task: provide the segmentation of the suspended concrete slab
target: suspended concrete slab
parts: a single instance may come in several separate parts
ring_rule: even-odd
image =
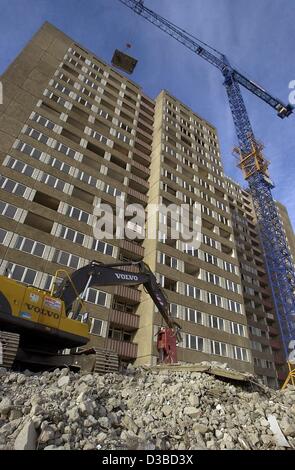
[[[112,65],[120,69],[129,74],[132,74],[136,66],[138,61],[134,58],[116,49],[112,58]]]

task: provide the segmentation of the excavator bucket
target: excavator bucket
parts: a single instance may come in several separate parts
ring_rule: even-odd
[[[120,69],[129,74],[132,74],[136,66],[138,61],[134,58],[116,49],[112,58],[112,65]]]

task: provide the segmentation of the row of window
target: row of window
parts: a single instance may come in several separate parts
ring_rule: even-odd
[[[189,244],[183,243],[182,246],[182,251],[187,254],[194,257],[198,258],[203,261],[210,264],[214,265],[220,268],[221,269],[236,275],[239,275],[238,267],[235,265],[215,256],[201,250],[199,250]]]
[[[11,246],[12,247],[20,251],[45,259],[51,260],[50,252],[53,248],[45,244],[23,236],[17,235],[14,239]],[[55,249],[52,259],[53,262],[76,269],[85,261],[81,258],[77,256],[61,250]],[[57,236],[70,240],[82,245],[84,241],[85,235],[69,228],[65,226],[60,226],[59,234],[57,231]],[[100,240],[93,239],[91,249],[110,256],[113,256],[114,246]],[[13,235],[5,229],[0,229],[0,243],[5,245],[5,241],[8,234]]]
[[[268,360],[262,359],[255,357],[254,358],[254,364],[255,366],[274,370],[274,363]]]
[[[175,149],[168,145],[167,145],[162,149],[164,150],[170,155],[174,157],[182,164],[190,168],[191,169],[195,169],[197,174],[198,172],[198,167],[195,168],[195,163],[189,160],[185,157],[179,154],[175,151]],[[223,180],[220,179],[208,172],[206,176],[206,177],[218,186],[224,189],[225,187]],[[194,159],[194,156],[192,152],[185,151],[184,153],[185,153],[190,157]],[[194,180],[200,184],[201,184],[198,180],[202,179],[200,178],[195,174],[193,176]],[[184,148],[180,150],[184,151]]]
[[[160,285],[164,288],[182,295],[190,297],[201,302],[207,303],[223,309],[231,311],[238,314],[244,314],[242,307],[240,303],[227,298],[207,291],[188,284],[184,283],[180,281],[176,281],[172,280],[165,276],[161,274],[157,274],[159,281]]]
[[[39,160],[46,164],[58,169],[63,173],[71,175],[77,179],[108,193],[114,196],[120,196],[122,193],[118,189],[113,187],[77,168],[69,165],[68,164],[48,155],[44,158],[43,154],[40,154]],[[32,166],[10,156],[7,156],[3,163],[3,165],[8,167],[20,173],[24,174],[44,183],[60,191],[68,193],[69,189],[69,184],[62,180],[40,170],[36,169]],[[15,193],[18,195],[23,196],[26,188],[24,185],[20,185],[20,183],[14,184],[11,181],[2,185],[1,187],[7,191]]]
[[[181,344],[182,347],[213,355],[226,357],[246,362],[250,362],[251,358],[250,351],[245,348],[240,347],[229,344],[200,337],[194,335],[188,334],[183,333],[183,340]]]
[[[200,269],[199,279],[218,286],[222,288],[239,294],[241,293],[241,289],[240,285],[230,280],[207,271]],[[177,258],[170,256],[159,251],[157,258],[159,263],[167,266],[184,273],[186,272],[185,267],[185,263]]]
[[[246,326],[238,323],[223,319],[223,318],[205,313],[195,309],[183,306],[178,304],[172,303],[170,307],[171,314],[175,317],[179,319],[197,324],[216,329],[229,333],[244,337],[247,337],[247,331]]]

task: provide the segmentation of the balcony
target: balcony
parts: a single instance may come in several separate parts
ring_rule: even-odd
[[[132,184],[138,188],[134,187],[132,188],[134,189],[145,194],[148,190],[149,189],[149,185],[147,181],[146,180],[131,173],[127,176],[129,176],[129,180],[133,180],[132,181],[134,182]],[[130,182],[129,187],[131,186],[131,181]]]
[[[148,178],[150,174],[150,169],[145,166],[133,160],[132,161],[131,163],[132,167],[132,173],[142,178]]]
[[[146,205],[148,200],[146,195],[140,192],[135,190],[128,186],[127,191],[128,196],[127,201],[129,203],[137,203],[139,202],[143,204],[144,205]]]
[[[116,340],[112,339],[108,339],[107,341],[106,348],[115,352],[122,358],[131,359],[135,359],[137,356],[137,351],[138,345],[134,343]]]
[[[118,310],[111,310],[110,313],[110,322],[114,325],[112,326],[117,326],[124,327],[136,330],[139,326],[139,316],[134,314],[129,313]]]
[[[116,286],[115,285],[114,294],[118,297],[123,299],[127,299],[135,303],[139,303],[140,301],[140,291],[137,290],[126,286],[120,285]]]
[[[120,243],[120,248],[126,252],[127,253],[138,256],[139,258],[143,258],[144,256],[144,248],[140,245],[134,242],[127,240],[121,240]]]

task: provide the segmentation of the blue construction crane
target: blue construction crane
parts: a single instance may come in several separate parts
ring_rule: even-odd
[[[295,343],[295,270],[288,244],[271,191],[274,186],[269,177],[268,170],[269,163],[262,154],[262,146],[255,138],[239,85],[241,85],[277,111],[278,116],[282,119],[291,115],[294,109],[290,104],[286,105],[232,67],[224,54],[218,51],[148,8],[144,4],[144,0],[118,0],[122,3],[172,37],[196,54],[220,70],[224,77],[224,83],[227,93],[237,135],[239,146],[235,151],[239,156],[239,167],[243,170],[244,176],[248,183],[253,199],[260,231],[260,237],[264,250],[266,265],[273,295],[276,313],[279,324],[287,362],[290,362],[290,353],[294,355]]]

